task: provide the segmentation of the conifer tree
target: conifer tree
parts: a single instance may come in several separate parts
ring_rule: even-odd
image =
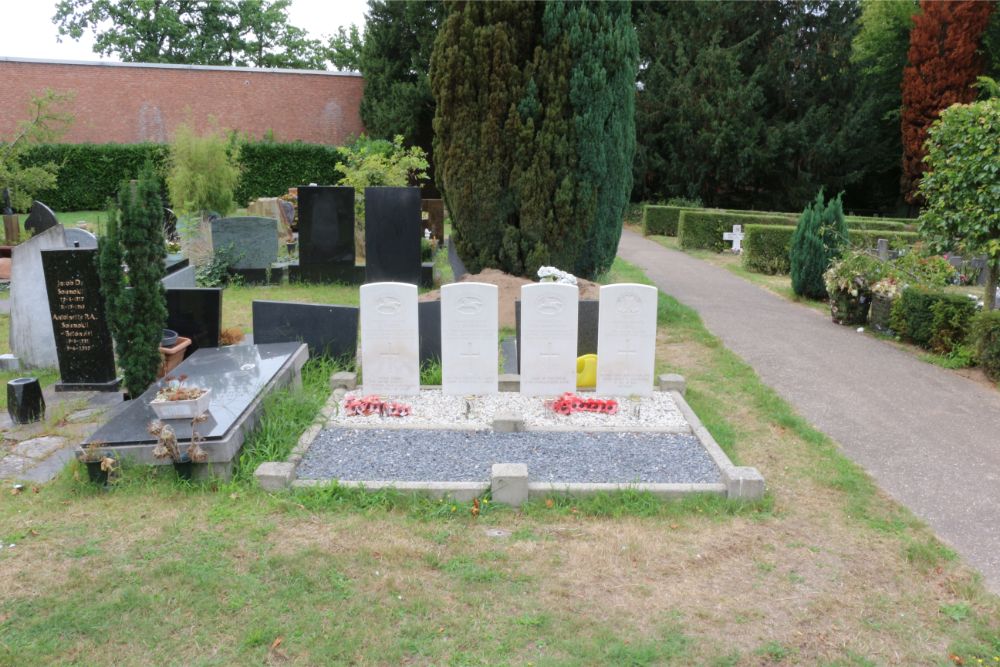
[[[804,209],[792,238],[790,251],[791,277],[793,290],[797,295],[815,299],[822,299],[827,295],[823,275],[832,261],[840,256],[842,248],[846,246],[848,239],[848,232],[842,206],[842,193],[824,205],[823,191],[821,189],[813,202]]]
[[[106,239],[102,240],[99,264],[108,317],[127,391],[135,398],[154,382],[160,365],[159,344],[167,318],[165,291],[161,281],[164,276],[165,248],[162,223],[163,211],[159,180],[151,163],[147,163],[136,181],[124,184],[119,192],[116,210],[111,213]],[[122,261],[128,267],[127,282],[122,273]]]
[[[504,3],[452,3],[434,46],[431,62],[431,83],[436,102],[434,151],[439,185],[451,211],[456,248],[472,272],[491,266],[515,274],[532,275],[540,265],[550,264],[588,277],[607,269],[613,260],[631,185],[631,165],[634,152],[634,85],[639,51],[626,2]]]
[[[925,169],[924,160],[927,131],[943,110],[956,103],[967,103],[975,100],[976,92],[972,85],[983,71],[984,59],[978,49],[995,3],[991,2],[935,1],[921,0],[922,13],[914,17],[914,26],[910,33],[908,64],[903,73],[902,98],[903,171],[901,181],[904,197],[911,203],[920,203],[918,184]]]

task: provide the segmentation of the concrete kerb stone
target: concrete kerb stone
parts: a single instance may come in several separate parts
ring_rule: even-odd
[[[555,495],[587,496],[602,493],[615,493],[629,490],[648,493],[661,499],[675,499],[696,493],[707,493],[719,495],[726,495],[728,486],[724,483],[640,483],[632,484],[610,483],[570,483],[548,482],[529,482],[528,489],[529,497],[537,498]]]
[[[686,393],[686,380],[682,375],[676,374],[662,374],[658,376],[659,391],[675,391],[683,395]]]
[[[503,412],[497,414],[493,421],[493,431],[499,433],[503,433],[522,432],[526,430],[524,418],[521,414],[514,412]]]
[[[491,480],[490,485],[492,498],[496,502],[507,504],[514,507],[519,507],[528,499],[529,493],[528,465],[521,463],[496,463],[491,466]]]
[[[752,500],[760,499],[764,494],[766,487],[763,476],[753,467],[738,467],[734,465],[678,391],[670,391],[672,397],[692,428],[692,432],[699,440],[720,471],[723,479],[727,497],[731,499]]]
[[[355,372],[342,371],[331,374],[330,383],[331,391],[340,388],[350,391],[356,389],[357,385],[357,375]]]
[[[320,488],[337,485],[347,488],[356,488],[367,491],[376,491],[384,489],[394,489],[401,492],[419,493],[424,494],[432,498],[441,498],[448,497],[458,502],[469,502],[487,492],[490,488],[490,482],[432,482],[378,481],[326,480],[298,479],[291,483],[293,488]]]
[[[505,373],[498,376],[498,390],[501,392],[518,392],[520,389],[520,378],[519,374],[513,374]]]
[[[284,490],[290,487],[295,475],[295,464],[287,462],[264,462],[259,465],[255,471],[254,475],[260,485],[264,490],[272,492]]]

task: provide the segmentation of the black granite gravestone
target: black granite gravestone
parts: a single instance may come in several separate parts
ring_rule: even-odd
[[[189,356],[198,349],[219,347],[220,343],[222,312],[222,288],[217,288],[166,289],[168,315],[167,328],[177,331],[180,336],[192,339],[192,344],[187,349],[185,357]]]
[[[29,231],[32,235],[37,235],[58,224],[58,222],[53,211],[43,203],[36,200],[33,203],[24,224],[25,230]]]
[[[421,365],[432,360],[441,362],[441,304],[440,300],[418,302],[419,359]]]
[[[104,300],[100,292],[100,282],[95,260],[97,249],[43,250],[41,254],[61,380],[55,387],[55,391],[117,391],[119,383],[116,373],[113,343],[105,315]]]
[[[322,356],[353,361],[356,357],[359,316],[359,308],[354,306],[297,303],[268,301],[253,301],[252,307],[253,319],[253,339],[255,344],[264,344],[286,342],[302,342],[308,345],[310,358]]]
[[[178,219],[175,213],[169,208],[164,207],[163,212],[163,222],[164,236],[167,241],[175,242],[179,241],[179,235],[177,229],[177,225]]]
[[[354,228],[354,189],[349,187],[313,186],[298,187],[298,221],[299,265],[297,271],[292,273],[307,281],[333,281],[356,282],[360,272],[355,265]]]
[[[419,187],[372,187],[365,190],[365,216],[366,282],[381,282],[385,281],[409,283],[417,285],[422,284],[422,269],[420,243],[421,233],[421,209]]]
[[[599,300],[587,299],[578,301],[577,356],[597,353],[599,304]],[[518,352],[518,369],[520,369],[521,329],[521,303],[519,299],[515,301],[516,339],[516,345]]]

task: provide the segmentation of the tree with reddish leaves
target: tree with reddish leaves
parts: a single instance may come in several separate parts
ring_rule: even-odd
[[[941,111],[956,103],[967,103],[975,100],[976,92],[972,85],[983,71],[984,60],[979,50],[981,39],[996,3],[991,1],[948,0],[921,0],[921,14],[914,16],[908,55],[908,64],[903,73],[902,90],[902,114],[903,164],[901,183],[904,198],[913,205],[921,203],[918,184],[924,171],[925,143],[929,127],[939,116]]]

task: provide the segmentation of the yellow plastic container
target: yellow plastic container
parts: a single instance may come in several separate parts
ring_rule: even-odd
[[[596,384],[597,358],[597,354],[587,354],[577,358],[577,388],[594,388]]]

